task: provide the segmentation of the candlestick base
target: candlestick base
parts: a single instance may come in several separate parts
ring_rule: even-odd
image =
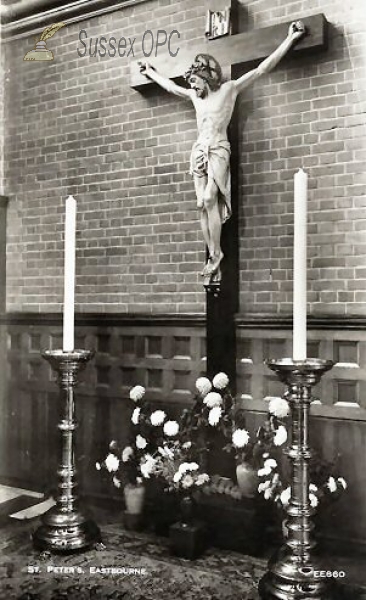
[[[308,422],[311,399],[311,387],[317,384],[325,372],[331,369],[334,363],[330,361],[315,359],[296,360],[286,359],[265,361],[269,368],[277,373],[279,379],[288,386],[287,396],[291,410],[291,446],[285,451],[292,462],[291,493],[290,502],[286,509],[287,515],[286,523],[288,531],[288,537],[284,546],[269,563],[267,572],[259,584],[259,592],[262,600],[330,600],[334,597],[329,584],[320,574],[322,567],[313,552],[315,545],[311,535],[314,526],[311,519],[315,511],[309,500],[309,481],[308,464],[312,454],[308,441],[309,428]]]
[[[42,524],[33,535],[33,543],[35,548],[42,551],[46,550],[59,553],[62,552],[68,553],[80,551],[92,546],[101,540],[100,530],[94,522],[86,516],[77,510],[75,510],[70,514],[63,514],[58,507],[54,507],[44,515]]]
[[[77,423],[74,417],[74,388],[77,384],[77,375],[86,365],[93,355],[92,351],[80,350],[66,352],[59,350],[45,351],[42,355],[57,373],[61,394],[61,400],[64,406],[64,414],[58,426],[62,436],[62,448],[61,461],[57,473],[59,479],[56,505],[43,515],[41,525],[33,535],[33,542],[36,549],[57,552],[75,552],[91,546],[101,539],[99,528],[90,518],[81,512],[78,506],[78,499],[75,491],[77,487],[74,457],[74,432],[77,427]]]

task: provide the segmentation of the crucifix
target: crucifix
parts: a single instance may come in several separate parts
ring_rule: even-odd
[[[215,39],[209,34],[202,44],[181,46],[174,56],[170,52],[153,59],[150,63],[134,62],[131,71],[131,86],[141,91],[148,85],[157,84],[169,92],[191,101],[196,111],[198,138],[192,149],[190,169],[193,177],[203,236],[207,249],[207,261],[202,270],[203,283],[206,290],[207,311],[206,326],[207,354],[207,375],[212,376],[219,371],[226,371],[235,388],[236,355],[235,327],[234,316],[238,309],[238,210],[236,130],[239,126],[234,112],[236,96],[260,76],[272,70],[289,51],[298,52],[323,48],[326,41],[326,22],[322,14],[301,20]],[[261,61],[258,66],[235,79],[237,68],[256,61]],[[176,83],[185,75],[189,88]],[[229,81],[222,81],[222,67],[229,76]],[[221,27],[222,31],[230,33],[231,27]]]

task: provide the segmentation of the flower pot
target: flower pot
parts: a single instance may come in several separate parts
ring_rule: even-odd
[[[255,496],[257,492],[258,488],[259,478],[256,470],[252,466],[247,463],[242,463],[236,466],[236,471],[237,483],[243,497],[251,498]]]
[[[199,557],[204,551],[206,547],[206,529],[204,523],[196,519],[194,514],[195,510],[195,500],[188,494],[182,497],[180,501],[180,521],[172,525],[169,530],[170,546],[172,554],[186,559],[193,560]]]
[[[194,519],[194,511],[195,503],[193,499],[190,495],[185,495],[180,501],[180,505],[181,523],[185,526],[191,525]]]
[[[124,498],[125,502],[126,512],[131,515],[140,515],[142,512],[144,504],[145,490],[144,486],[142,485],[127,484],[124,488]]]

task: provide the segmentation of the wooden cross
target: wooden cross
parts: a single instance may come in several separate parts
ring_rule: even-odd
[[[177,55],[172,57],[167,48],[158,49],[157,56],[152,55],[146,59],[152,63],[155,68],[173,80],[182,77],[192,63],[196,55],[201,52],[209,53],[217,58],[221,66],[230,68],[247,63],[263,59],[270,55],[286,37],[288,28],[293,20],[287,22],[268,27],[256,29],[252,31],[212,40],[202,39],[202,42],[193,44],[181,44],[175,37],[174,52],[179,48]],[[327,40],[326,31],[327,21],[322,13],[304,18],[299,17],[306,27],[307,35],[297,43],[291,52],[295,55],[311,51],[325,49]],[[138,61],[131,63],[130,86],[141,91],[148,86],[156,85],[141,74]]]
[[[234,111],[229,130],[229,137],[231,145],[232,207],[232,216],[223,228],[221,241],[224,254],[223,271],[220,293],[213,287],[206,287],[206,303],[207,308],[206,325],[207,357],[207,373],[210,378],[219,371],[227,372],[231,382],[231,389],[235,394],[236,354],[235,315],[238,310],[238,278],[239,274],[238,263],[239,246],[238,233],[238,176],[237,119]],[[225,74],[233,79],[237,78],[236,72],[243,64],[263,59],[271,54],[285,38],[291,21],[245,33],[240,33],[213,40],[202,39],[198,44],[181,44],[177,56],[171,56],[168,51],[158,54],[156,58],[152,57],[147,59],[159,71],[173,79],[181,78],[192,63],[196,55],[203,52],[215,56],[225,70]],[[301,53],[325,49],[327,40],[326,29],[326,21],[322,13],[304,18],[300,17],[306,28],[306,36],[299,41],[291,51],[291,55],[300,55]],[[156,84],[141,74],[138,62],[131,64],[130,86],[142,92]],[[216,4],[211,0],[208,4],[214,11],[229,6],[228,0],[215,0]],[[230,5],[235,8],[234,1]]]

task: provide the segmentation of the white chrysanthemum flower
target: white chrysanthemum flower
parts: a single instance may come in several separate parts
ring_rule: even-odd
[[[112,482],[113,480],[113,483],[116,488],[120,488],[121,486],[121,481],[115,476],[114,475]]]
[[[152,425],[154,426],[158,426],[162,425],[166,417],[166,413],[164,411],[160,410],[155,410],[151,415],[150,420]]]
[[[178,469],[181,473],[185,473],[188,471],[194,471],[199,469],[199,465],[195,462],[189,462],[191,463],[185,462],[183,462],[179,467],[179,469]]]
[[[210,424],[211,426],[215,426],[219,423],[222,413],[222,409],[220,406],[216,406],[212,408],[211,409],[208,416],[209,425]]]
[[[315,484],[311,483],[309,485],[309,491],[312,492],[316,492],[318,491],[318,487]]]
[[[183,475],[183,471],[182,473],[179,469],[174,475],[173,477],[173,481],[176,483],[178,483],[182,477]]]
[[[233,432],[232,437],[232,442],[235,447],[240,448],[241,448],[247,445],[249,441],[249,436],[250,438],[248,431],[244,429],[237,429]]]
[[[277,417],[278,418],[282,418],[287,417],[290,411],[289,403],[285,399],[281,398],[272,398],[269,403],[269,413]]]
[[[183,442],[182,447],[184,449],[190,449],[192,445],[192,442],[190,441],[188,441],[184,443]]]
[[[203,402],[208,408],[212,408],[216,406],[220,406],[222,404],[223,400],[221,396],[218,392],[210,392],[204,397]]]
[[[147,446],[147,442],[145,438],[139,434],[136,437],[136,447],[139,449],[143,449]]]
[[[131,418],[132,423],[135,425],[136,425],[139,423],[139,419],[141,410],[140,407],[136,407],[133,412]]]
[[[330,476],[326,484],[326,485],[331,493],[336,492],[337,490],[337,483],[334,477]]]
[[[287,432],[286,428],[282,425],[280,425],[277,430],[273,440],[274,445],[279,446],[283,445],[287,440]]]
[[[174,453],[169,447],[165,446],[161,447],[160,445],[158,448],[158,452],[162,455],[160,456],[166,457],[170,459],[173,459],[174,457]]]
[[[291,496],[291,488],[289,487],[282,492],[280,496],[280,500],[283,506],[287,506],[290,500]]]
[[[170,420],[165,423],[163,428],[164,434],[170,437],[176,436],[178,434],[179,430],[179,425],[177,421]]]
[[[185,473],[189,468],[190,463],[186,462],[184,462],[180,464],[178,470],[181,473]]]
[[[311,507],[317,507],[319,503],[318,499],[316,495],[312,493],[309,494],[309,499]]]
[[[110,472],[114,472],[118,470],[119,465],[119,461],[118,457],[113,454],[108,454],[108,455],[105,460],[105,465],[108,471]]]
[[[196,483],[197,486],[203,485],[209,481],[209,475],[206,473],[202,473],[197,476]]]
[[[206,396],[211,390],[212,389],[212,385],[209,379],[205,377],[201,377],[196,380],[196,388],[198,391],[202,396]]]
[[[156,463],[156,459],[151,456],[150,454],[146,454],[144,458],[142,460],[140,464],[140,469],[142,474],[144,478],[149,478],[152,473],[153,473]]]
[[[132,401],[136,402],[140,400],[144,397],[145,393],[145,389],[143,386],[137,385],[130,390],[129,396]]]
[[[224,389],[228,386],[229,382],[229,379],[225,372],[219,372],[213,379],[213,386],[217,389]]]
[[[122,460],[123,462],[127,462],[133,454],[134,452],[132,447],[130,446],[126,446],[122,452]]]
[[[343,489],[347,489],[347,484],[344,478],[340,477],[337,480],[343,488]]]
[[[272,470],[270,467],[263,467],[257,471],[258,476],[260,477],[268,475],[270,475]]]
[[[271,487],[271,482],[270,480],[266,480],[258,485],[258,490],[260,493],[265,491],[267,489]]]
[[[195,462],[190,462],[192,463],[188,463],[188,469],[186,470],[194,471],[199,469],[199,465]]]
[[[268,500],[272,497],[272,493],[273,493],[271,488],[268,488],[264,490],[264,497],[267,501]]]
[[[193,477],[189,474],[185,474],[183,478],[181,483],[183,488],[187,489],[188,488],[192,486],[194,482]]]
[[[269,458],[264,461],[264,468],[268,469],[269,468],[270,470],[277,467],[277,462],[276,460],[272,458]]]
[[[96,470],[100,471],[101,469],[101,464],[98,462],[97,461],[95,465],[96,469]]]
[[[266,453],[262,453],[264,454],[262,455],[264,459],[268,458],[269,457],[269,453],[267,451]]]

